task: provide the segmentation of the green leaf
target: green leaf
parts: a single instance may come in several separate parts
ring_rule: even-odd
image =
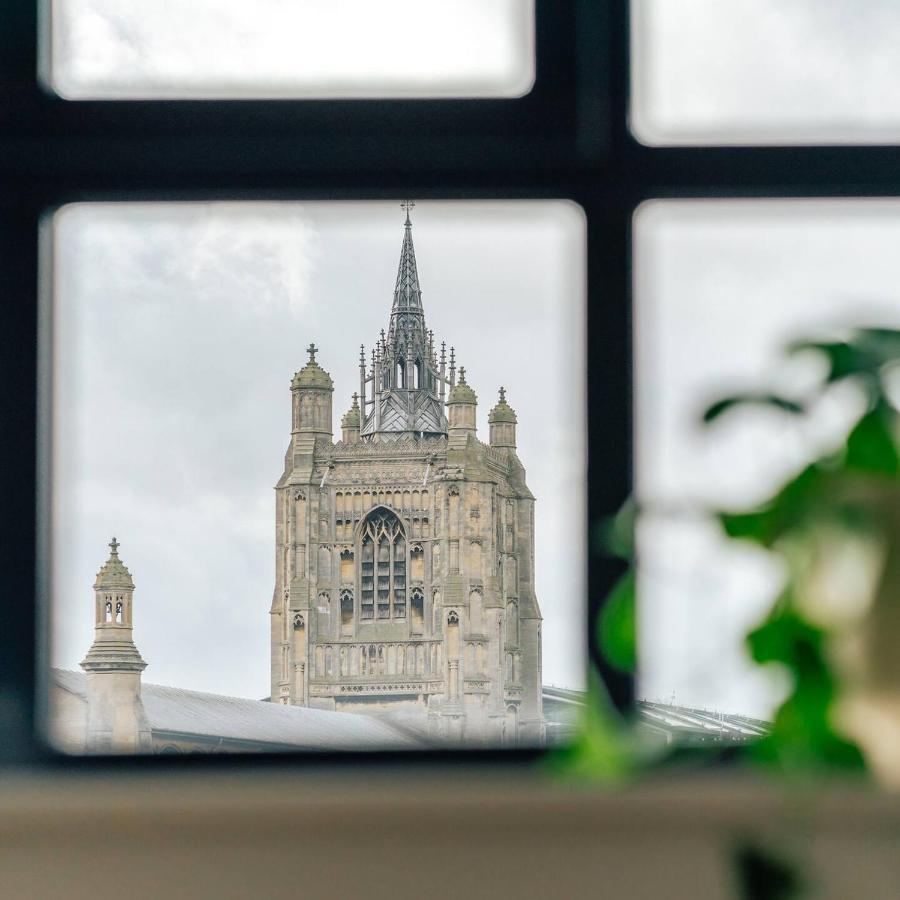
[[[895,414],[882,405],[864,415],[853,429],[847,439],[845,462],[848,469],[894,476],[900,474],[900,457],[893,437],[892,428]]]
[[[791,612],[777,608],[762,624],[748,634],[747,643],[752,657],[757,663],[780,662],[793,666],[795,653],[797,645],[803,643],[815,646],[818,650],[818,644],[821,639],[821,631],[815,627],[807,625],[804,621]]]
[[[850,377],[862,377],[871,398],[877,400],[883,395],[881,376],[885,368],[900,361],[900,331],[886,328],[863,328],[854,330],[848,340],[828,342],[814,341],[797,341],[789,347],[789,353],[814,352],[826,358],[829,368],[825,384],[831,384]]]
[[[855,338],[854,343],[865,351],[871,358],[879,360],[881,365],[886,365],[891,363],[900,362],[900,330],[889,328],[859,328],[854,332]]]
[[[837,687],[827,659],[825,632],[799,615],[787,597],[782,597],[768,618],[748,636],[747,641],[753,660],[761,664],[778,663],[785,666],[793,681],[792,690],[777,712],[770,736],[751,748],[751,754],[762,761],[777,764],[784,769],[799,770],[827,766],[854,769],[864,768],[864,760],[858,747],[834,732],[831,722],[831,714],[837,695]]]
[[[586,778],[608,783],[619,783],[633,775],[638,765],[633,739],[611,702],[599,676],[593,670],[590,674],[585,707],[582,712],[579,730],[572,742],[551,752],[547,761],[552,771],[558,775],[582,779]]]
[[[766,503],[757,509],[746,513],[719,513],[719,520],[727,535],[732,538],[752,541],[768,548],[786,533],[800,524],[823,502],[829,491],[832,474],[818,463],[813,463],[800,472]]]
[[[825,357],[829,367],[826,383],[833,383],[851,376],[872,370],[872,362],[861,353],[860,349],[845,341],[829,342],[822,342],[805,340],[795,342],[789,346],[788,353],[793,354],[812,352]]]
[[[617,513],[599,523],[596,532],[596,539],[597,545],[604,553],[627,560],[633,559],[635,554],[635,531],[638,512],[637,505],[633,497],[629,497]]]
[[[770,407],[785,412],[793,414],[801,414],[805,412],[805,406],[797,401],[778,395],[770,393],[747,393],[729,396],[718,401],[707,408],[702,417],[704,423],[709,424],[726,412],[737,407],[754,406]]]
[[[609,596],[600,614],[598,625],[598,643],[604,657],[615,668],[628,672],[634,671],[637,663],[635,570],[630,570],[619,580]]]

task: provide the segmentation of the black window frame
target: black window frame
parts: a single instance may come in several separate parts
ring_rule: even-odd
[[[38,82],[38,3],[34,0],[9,0],[0,32],[0,287],[0,421],[5,425],[0,470],[0,764],[51,767],[164,767],[366,762],[396,763],[397,755],[359,754],[75,758],[52,752],[35,731],[46,701],[42,676],[46,636],[49,440],[36,439],[46,420],[48,372],[39,368],[38,339],[48,335],[40,324],[39,273],[47,261],[38,236],[47,212],[72,201],[178,200],[429,199],[572,199],[584,208],[587,224],[587,320],[588,521],[586,525],[589,613],[584,639],[588,645],[603,598],[621,572],[621,564],[604,557],[590,536],[596,523],[615,511],[630,491],[632,475],[631,231],[633,211],[648,198],[835,197],[897,196],[900,192],[900,151],[895,147],[643,147],[628,133],[628,0],[536,0],[536,86],[525,98],[507,100],[354,100],[66,101],[47,93]],[[505,764],[533,762],[539,749],[404,753],[401,762],[441,763],[457,759]],[[617,707],[630,708],[634,691],[631,678],[609,668],[591,652]]]

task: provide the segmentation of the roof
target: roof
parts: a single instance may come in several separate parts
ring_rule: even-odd
[[[684,739],[690,742],[702,741],[743,741],[764,737],[771,729],[771,723],[742,715],[722,713],[647,701],[637,701],[638,720],[644,725],[671,735],[673,739]]]
[[[360,409],[358,401],[358,395],[354,392],[352,405],[348,411],[342,418],[341,424],[343,428],[359,427],[360,423]]]
[[[461,366],[460,373],[460,379],[451,390],[448,397],[448,403],[468,403],[473,404],[477,403],[477,397],[473,389],[467,384],[465,376],[465,368]]]
[[[316,361],[311,359],[300,371],[295,374],[292,380],[292,388],[315,388],[323,390],[333,390],[333,382],[331,376],[323,369],[319,365]]]
[[[764,737],[771,729],[771,723],[743,715],[724,713],[643,700],[636,702],[636,723],[649,731],[665,735],[675,743],[692,744],[715,742],[741,742]],[[587,696],[585,692],[543,685],[542,692],[545,719],[562,733],[571,734],[577,728],[578,710],[585,705]]]
[[[507,402],[505,396],[505,389],[501,387],[499,393],[499,401],[492,409],[489,414],[488,419],[489,424],[502,423],[507,423],[516,424],[517,420],[516,413]]]
[[[110,556],[97,574],[94,586],[95,590],[112,589],[134,590],[134,584],[131,574],[118,555],[119,544],[114,536],[109,545],[111,549]]]
[[[342,750],[416,749],[423,744],[406,732],[376,718],[359,714],[312,709],[143,683],[141,696],[150,727],[154,733],[172,733],[271,744],[283,749]],[[86,679],[85,674],[54,668],[52,676],[59,688],[85,699]]]

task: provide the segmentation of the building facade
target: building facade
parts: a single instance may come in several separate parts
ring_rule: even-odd
[[[287,707],[267,701],[225,696],[142,682],[142,672],[147,667],[133,640],[134,580],[118,553],[119,543],[113,537],[110,556],[97,575],[94,586],[94,640],[78,672],[54,669],[50,673],[50,707],[49,736],[58,749],[75,754],[165,754],[275,752],[306,750],[374,750],[423,749],[423,739],[387,722],[360,715],[340,715],[307,708]]]
[[[425,323],[408,208],[388,330],[382,331],[368,357],[360,348],[359,389],[342,421],[340,441],[332,435],[332,379],[316,360],[316,346],[309,346],[309,361],[292,379],[292,431],[283,473],[276,486],[276,578],[271,614],[271,700],[286,705],[392,716],[436,740],[513,744],[543,740],[541,688],[541,619],[534,582],[534,503],[516,447],[517,419],[502,390],[489,416],[489,441],[483,443],[476,435],[477,396],[443,343],[439,351]]]

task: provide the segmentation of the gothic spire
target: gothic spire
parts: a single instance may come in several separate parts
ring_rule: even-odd
[[[368,375],[361,371],[360,433],[363,440],[395,439],[401,436],[421,440],[447,434],[447,422],[444,410],[444,395],[446,380],[443,368],[438,370],[434,354],[434,336],[426,329],[412,235],[411,209],[416,205],[408,199],[400,205],[406,214],[400,258],[387,336],[382,330],[372,373]],[[371,396],[367,396],[367,386],[372,385]]]
[[[421,291],[419,285],[412,234],[412,225],[410,217],[410,209],[415,206],[415,202],[409,200],[400,205],[406,212],[403,242],[395,287],[392,313],[396,314],[400,312],[413,311],[422,312]]]

